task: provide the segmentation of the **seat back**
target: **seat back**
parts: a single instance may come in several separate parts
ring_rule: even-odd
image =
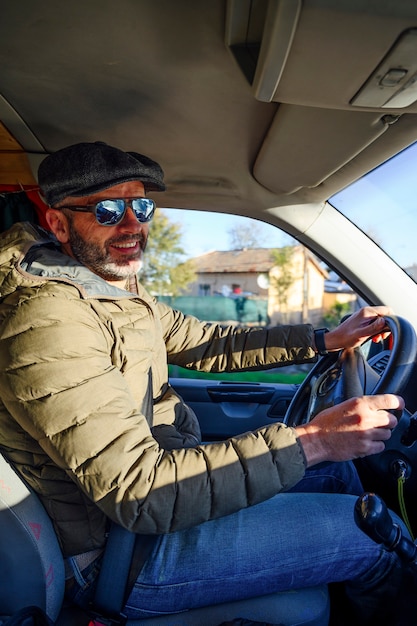
[[[76,607],[66,606],[62,607],[64,595],[64,562],[52,524],[37,496],[28,488],[0,453],[0,569],[1,573],[0,594],[0,618],[11,615],[25,606],[34,605],[43,609],[52,620],[57,620],[57,626],[81,626],[89,622],[88,616]],[[326,585],[305,590],[277,593],[266,596],[195,609],[179,614],[128,621],[126,626],[201,626],[216,626],[227,619],[242,617],[262,622],[286,624],[284,626],[327,626],[329,617],[329,598]]]
[[[56,619],[61,608],[64,594],[64,562],[52,524],[39,500],[27,487],[0,453],[0,567],[1,573],[0,596],[0,616],[11,615],[25,606],[34,605],[43,609],[52,620]]]

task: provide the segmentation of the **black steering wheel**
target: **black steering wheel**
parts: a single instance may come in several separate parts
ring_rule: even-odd
[[[284,420],[285,424],[292,427],[307,423],[321,411],[356,396],[390,393],[401,395],[411,376],[417,353],[417,339],[413,326],[404,318],[393,316],[385,318],[391,334],[389,340],[390,345],[375,355],[371,354],[372,341],[368,340],[360,348],[343,350],[329,354],[320,358],[298,389],[289,406]]]

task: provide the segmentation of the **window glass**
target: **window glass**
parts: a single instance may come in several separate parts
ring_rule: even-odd
[[[417,231],[417,220],[415,184],[416,176],[417,147],[416,143],[331,198],[329,202],[359,227],[416,281],[417,277],[417,247],[414,242]]]
[[[247,218],[204,212],[168,209],[163,212],[164,217],[181,226],[181,245],[184,260],[192,260],[195,273],[193,279],[179,295],[155,293],[156,297],[187,314],[194,315],[200,319],[223,324],[233,324],[249,326],[265,326],[270,324],[301,323],[309,322],[316,326],[335,327],[346,313],[350,313],[358,307],[358,298],[351,288],[306,248],[286,233],[275,227]],[[176,377],[199,378],[212,378],[226,380],[297,383],[302,381],[311,366],[304,365],[279,368],[267,371],[209,375],[170,366],[170,375]]]

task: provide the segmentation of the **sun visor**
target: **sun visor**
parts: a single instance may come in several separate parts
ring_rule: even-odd
[[[262,0],[228,0],[226,16],[225,41],[252,87],[254,95],[258,100],[268,102],[272,101],[289,53],[300,15],[302,4],[302,0],[284,0],[269,2]]]
[[[312,107],[280,105],[254,165],[253,173],[256,180],[263,186],[276,193],[292,194],[302,188],[316,187],[350,161],[385,132],[390,125],[386,122],[393,120],[384,119],[380,113],[337,110],[324,110]]]
[[[0,184],[8,184],[37,185],[33,175],[25,152],[20,145],[0,121]]]

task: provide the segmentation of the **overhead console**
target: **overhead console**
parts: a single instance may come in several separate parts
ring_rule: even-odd
[[[417,4],[411,0],[399,3],[395,0],[373,5],[371,13],[361,1],[349,0],[272,0],[228,0],[226,14],[225,41],[251,88],[255,99],[278,104],[275,117],[253,166],[253,173],[258,182],[275,193],[293,194],[303,189],[316,188],[368,150],[376,142],[384,141],[383,135],[397,133],[396,122],[403,116],[417,113]],[[411,133],[409,143],[417,140],[417,131]]]

